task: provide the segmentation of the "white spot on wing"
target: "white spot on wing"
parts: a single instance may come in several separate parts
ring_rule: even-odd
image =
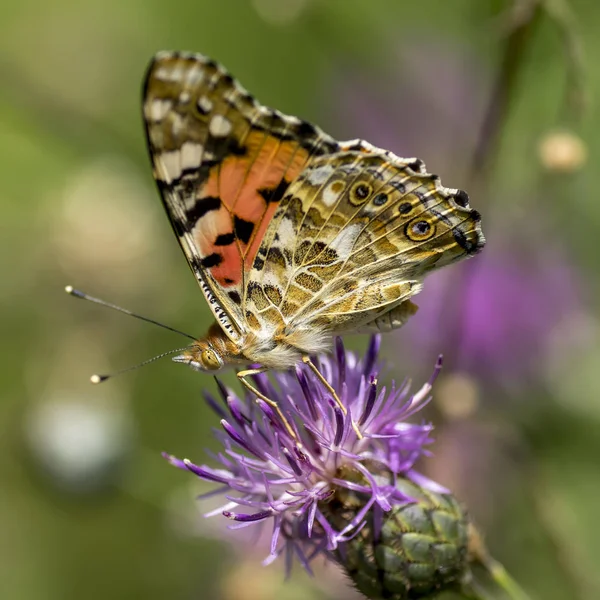
[[[154,71],[154,77],[163,81],[172,82],[180,81],[182,78],[184,73],[184,69],[180,66],[175,67],[169,66],[162,66]]]
[[[296,231],[293,223],[291,219],[287,218],[283,218],[278,226],[277,231],[280,240],[282,240],[286,243],[290,242],[294,238],[296,237]]]
[[[204,82],[205,72],[197,66],[188,72],[186,79],[189,86],[194,87],[200,86]]]
[[[266,270],[268,271],[263,274],[262,281],[263,285],[271,285],[280,288],[282,282],[280,278],[275,273],[270,270]],[[268,265],[266,268],[268,269]],[[286,275],[287,277],[287,272]]]
[[[160,122],[165,116],[171,108],[171,101],[167,100],[155,99],[147,107],[147,112],[146,116],[150,121],[155,122]]]
[[[313,170],[308,172],[307,176],[307,180],[310,184],[315,185],[320,185],[324,184],[333,173],[335,168],[331,165],[323,165],[318,167]]]
[[[160,168],[162,177],[160,178],[169,183],[181,175],[180,156],[180,151],[171,151],[160,154],[157,166]]]
[[[191,142],[185,142],[182,146],[180,151],[181,155],[180,160],[180,167],[182,171],[186,169],[195,168],[199,166],[201,161],[203,147],[199,144]]]
[[[208,112],[212,111],[213,107],[213,103],[209,98],[205,96],[200,96],[202,97],[199,97],[197,102],[198,106],[202,112],[208,113]]]
[[[231,122],[227,119],[221,115],[215,115],[211,120],[209,126],[209,130],[210,134],[216,137],[222,137],[227,136],[231,132],[232,126]]]
[[[362,225],[357,223],[343,228],[330,245],[331,248],[336,250],[341,260],[347,259],[351,252],[358,236],[362,230]]]
[[[171,124],[172,134],[176,136],[181,132],[184,127],[184,120],[182,116],[175,112],[171,113]]]
[[[336,203],[340,196],[340,192],[335,192],[333,188],[335,187],[339,187],[339,180],[338,180],[331,183],[323,189],[322,196],[322,200],[325,205],[329,207],[333,206]]]

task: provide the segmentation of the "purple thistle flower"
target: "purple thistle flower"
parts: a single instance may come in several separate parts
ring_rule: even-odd
[[[269,564],[283,554],[288,573],[294,556],[310,574],[310,561],[320,554],[332,557],[360,532],[376,514],[379,518],[390,510],[414,501],[406,486],[396,485],[400,478],[432,493],[446,493],[445,489],[413,469],[417,460],[427,454],[426,446],[432,442],[430,423],[410,424],[405,422],[429,402],[432,385],[441,368],[441,356],[430,380],[415,393],[410,393],[410,381],[388,389],[378,386],[377,377],[380,367],[377,361],[380,339],[374,336],[363,359],[345,349],[338,339],[333,357],[315,359],[316,366],[340,397],[342,407],[306,365],[301,365],[287,372],[273,374],[272,379],[263,374],[254,376],[254,384],[267,397],[277,402],[294,432],[293,437],[269,405],[248,395],[242,399],[219,383],[224,406],[206,392],[206,401],[220,418],[222,429],[214,431],[224,449],[215,456],[218,466],[199,465],[167,455],[167,459],[175,466],[190,471],[202,479],[220,484],[226,502],[206,516],[222,515],[235,522],[229,528],[244,528],[271,523],[270,551],[264,563]],[[338,490],[366,498],[364,504],[341,526],[335,526],[326,507]],[[361,439],[355,431],[353,421],[360,431]]]

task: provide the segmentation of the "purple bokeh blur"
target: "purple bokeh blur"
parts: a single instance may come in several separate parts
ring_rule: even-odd
[[[428,278],[423,292],[417,299],[420,309],[402,332],[404,343],[408,337],[425,359],[433,353],[445,352],[451,368],[478,377],[500,380],[506,385],[538,376],[538,368],[545,359],[557,328],[584,309],[584,290],[576,269],[565,248],[540,231],[525,238],[517,228],[499,227],[492,223],[486,232],[488,244],[484,252],[473,261],[438,272]],[[516,224],[534,219],[536,215],[520,218]]]
[[[404,157],[419,157],[425,160],[430,172],[439,173],[443,179],[456,178],[455,172],[464,173],[468,167],[485,106],[487,85],[487,72],[472,54],[456,45],[456,41],[430,40],[425,44],[421,38],[391,45],[392,56],[385,65],[395,65],[394,69],[380,70],[375,64],[358,66],[341,63],[335,66],[325,85],[325,104],[329,106],[327,121],[335,126],[335,134],[343,138],[361,138]],[[456,187],[452,181],[447,185]]]

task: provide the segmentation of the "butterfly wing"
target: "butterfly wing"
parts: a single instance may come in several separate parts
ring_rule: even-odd
[[[337,335],[363,328],[399,326],[414,310],[414,305],[404,303],[421,289],[423,276],[429,271],[473,254],[480,250],[485,242],[479,223],[480,215],[469,207],[467,195],[461,191],[442,187],[438,177],[427,173],[422,162],[416,159],[403,159],[362,142],[347,143],[337,155],[314,159],[288,189],[271,222],[263,243],[258,251],[250,277],[253,283],[249,309],[257,318],[276,307],[287,324],[289,333],[300,347],[300,338],[304,332],[321,329]],[[383,321],[381,316],[396,309],[389,319]]]
[[[239,341],[247,327],[242,301],[248,271],[252,265],[269,223],[288,187],[312,158],[338,151],[339,144],[314,126],[261,105],[219,64],[201,55],[164,52],[157,55],[149,66],[144,86],[143,111],[154,175],[171,222],[181,246],[215,316],[231,341]]]

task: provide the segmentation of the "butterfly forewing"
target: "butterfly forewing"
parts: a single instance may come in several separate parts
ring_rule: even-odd
[[[337,151],[339,144],[317,128],[295,117],[289,117],[261,105],[218,63],[198,54],[160,53],[151,64],[146,78],[143,109],[154,172],[166,208],[179,241],[216,317],[230,339],[239,341],[246,329],[243,299],[247,286],[247,272],[253,263],[270,221],[287,189],[312,158]]]

